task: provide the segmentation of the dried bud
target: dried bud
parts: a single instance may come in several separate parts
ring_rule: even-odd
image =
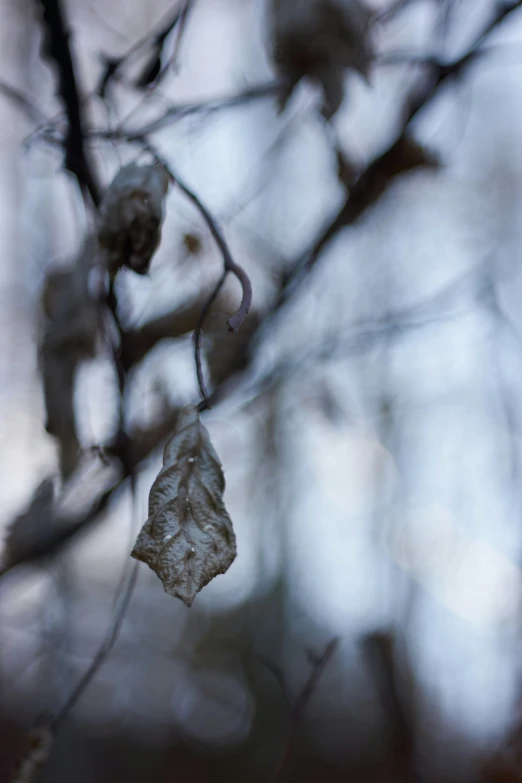
[[[141,166],[133,163],[122,168],[109,186],[101,204],[98,234],[99,245],[105,256],[105,262],[111,277],[124,265],[139,274],[145,274],[148,270],[151,259],[160,241],[163,216],[163,201],[168,189],[169,175],[165,168],[159,163]]]

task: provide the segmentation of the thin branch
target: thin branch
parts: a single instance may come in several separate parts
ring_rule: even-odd
[[[238,310],[235,315],[229,318],[227,322],[230,331],[236,332],[244,321],[252,305],[252,288],[250,280],[244,269],[234,261],[227,243],[216,221],[197,195],[186,185],[159,154],[152,144],[143,138],[135,139],[142,147],[150,152],[157,161],[163,165],[172,180],[196,207],[207,224],[211,234],[219,249],[223,259],[223,272],[214,289],[202,310],[195,332],[195,361],[198,383],[203,400],[199,407],[201,411],[210,408],[210,401],[204,378],[201,356],[202,340],[202,330],[210,309],[220,292],[229,273],[233,274],[238,280],[242,288],[242,299]]]
[[[86,529],[101,517],[108,507],[111,500],[122,484],[125,477],[119,479],[100,496],[89,510],[79,519],[64,520],[56,518],[54,524],[49,526],[48,535],[42,535],[37,538],[32,537],[25,548],[18,547],[16,557],[8,559],[2,566],[0,570],[0,578],[4,576],[17,566],[27,563],[41,561],[60,552],[66,544],[80,532]]]
[[[322,653],[313,660],[313,667],[309,677],[294,703],[291,713],[289,730],[278,761],[273,778],[274,783],[279,783],[283,780],[287,764],[291,756],[293,749],[293,741],[296,728],[303,719],[309,703],[318,685],[320,679],[331,660],[339,644],[339,638],[334,638],[327,645]]]
[[[79,700],[112,649],[117,639],[131,601],[138,577],[139,561],[133,564],[128,583],[124,592],[121,597],[120,605],[111,623],[106,636],[91,663],[59,712],[50,723],[50,728],[54,735],[67,718],[71,711]]]
[[[203,401],[200,405],[200,411],[209,409],[211,405],[204,377],[202,362],[202,338],[203,328],[207,317],[213,304],[220,292],[225,282],[227,274],[227,270],[224,270],[213,291],[207,300],[201,311],[199,319],[194,334],[194,355],[198,384]]]
[[[44,112],[30,99],[19,90],[4,82],[0,82],[0,93],[2,93],[14,103],[16,107],[22,111],[31,121],[40,123],[49,121]]]
[[[66,28],[66,23],[60,0],[39,0],[43,13],[44,26],[47,34],[45,40],[45,52],[57,64],[59,81],[59,92],[64,104],[68,120],[68,126],[65,142],[65,164],[68,170],[76,176],[82,192],[86,191],[90,194],[93,204],[98,208],[100,201],[100,189],[93,171],[88,161],[84,143],[85,136],[84,127],[73,60],[69,44],[69,34]]]
[[[250,280],[247,274],[233,259],[227,244],[213,217],[194,192],[189,189],[179,178],[180,177],[171,173],[176,183],[197,208],[206,222],[211,233],[222,255],[224,267],[220,278],[202,311],[195,333],[195,360],[198,383],[203,400],[199,410],[204,410],[210,408],[210,402],[204,379],[201,357],[202,331],[209,312],[213,304],[220,292],[226,280],[228,273],[234,274],[241,284],[242,290],[242,298],[239,311],[227,321],[230,331],[236,332],[240,327],[249,312],[252,302],[252,289]]]
[[[376,23],[385,23],[389,21],[404,10],[409,6],[418,1],[419,0],[394,0],[389,6],[378,13],[375,19]]]
[[[410,125],[420,111],[425,108],[435,97],[441,88],[451,80],[460,77],[482,54],[481,45],[495,29],[512,13],[522,7],[522,0],[518,0],[513,5],[498,5],[496,12],[465,55],[450,63],[444,64],[434,61],[427,63],[433,72],[422,90],[414,90],[406,101],[403,112],[403,123],[400,131],[391,145],[370,163],[350,189],[349,195],[337,214],[322,231],[308,251],[292,265],[275,311],[280,310],[292,297],[317,263],[324,250],[341,230],[354,224],[367,209],[376,203],[377,199],[386,191],[395,177],[414,166],[409,165],[405,168],[401,163],[401,147],[414,143],[409,132]]]
[[[180,21],[184,21],[187,11],[186,6],[190,0],[185,0],[183,7],[179,9],[179,3],[174,4],[176,7],[174,13],[171,9],[163,15],[159,22],[154,26],[153,30],[147,33],[130,46],[130,48],[120,57],[109,57],[105,58],[106,65],[103,73],[100,79],[96,92],[101,98],[105,98],[110,81],[115,78],[118,72],[129,59],[141,49],[150,44],[157,49],[156,55],[158,59],[165,40]],[[145,86],[148,81],[144,81],[142,85],[138,84],[137,86]]]
[[[102,643],[92,661],[72,692],[58,713],[45,721],[43,726],[37,726],[30,732],[28,746],[21,758],[16,765],[15,777],[11,783],[33,783],[37,780],[42,769],[49,757],[57,733],[90,684],[111,651],[117,640],[132,598],[137,581],[139,564],[136,560],[132,567],[130,577],[122,595],[119,606]]]
[[[285,86],[284,81],[274,80],[248,89],[232,96],[194,103],[171,106],[159,117],[140,128],[131,128],[119,127],[115,129],[95,129],[91,131],[90,137],[109,141],[120,140],[131,142],[138,142],[144,138],[170,125],[174,122],[196,114],[210,115],[215,112],[244,105],[264,98],[276,96]]]
[[[171,176],[180,188],[198,209],[205,221],[223,257],[224,269],[223,283],[226,273],[232,273],[238,280],[242,289],[242,298],[240,306],[236,314],[227,320],[230,331],[236,332],[240,328],[248,313],[252,304],[252,288],[250,280],[244,269],[234,261],[228,246],[215,220],[196,194],[188,188],[178,176],[170,171]],[[216,298],[222,284],[214,292],[212,301]]]

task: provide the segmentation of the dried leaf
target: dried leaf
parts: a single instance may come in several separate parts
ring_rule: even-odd
[[[141,166],[133,163],[122,168],[118,173],[107,190],[101,204],[98,237],[100,247],[105,257],[105,263],[110,274],[114,275],[120,267],[125,266],[140,274],[146,274],[153,255],[160,242],[163,216],[163,201],[168,189],[169,175],[165,168],[159,163]]]
[[[165,448],[163,467],[152,487],[149,498],[149,517],[138,537],[131,556],[146,563],[160,578],[166,592],[181,599],[189,608],[197,593],[216,576],[226,572],[236,557],[236,541],[231,521],[223,501],[225,482],[221,464],[210,440],[208,432],[201,423],[197,406],[190,406],[181,411],[174,435]]]
[[[322,86],[324,98],[322,113],[328,119],[334,115],[342,103],[344,92],[344,75],[346,70],[355,70],[367,80],[373,56],[369,33],[373,13],[359,0],[272,0],[272,47],[274,63],[279,76],[287,81],[288,87],[281,97],[280,108],[284,108],[299,80],[307,75]]]

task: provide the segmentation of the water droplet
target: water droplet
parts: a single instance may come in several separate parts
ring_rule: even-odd
[[[195,458],[194,457],[190,457],[188,460],[189,463],[192,464],[195,462]]]
[[[174,536],[170,535],[166,535],[163,540],[165,542],[167,542]]]
[[[191,550],[192,551],[190,552],[195,553],[195,551],[196,551],[194,547],[192,545]]]
[[[213,525],[212,524],[208,524],[202,529],[205,531],[213,529]]]

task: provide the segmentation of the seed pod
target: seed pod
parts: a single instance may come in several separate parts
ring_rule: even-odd
[[[163,201],[168,190],[169,176],[164,166],[158,163],[142,166],[132,163],[122,168],[118,173],[107,190],[101,204],[98,234],[98,239],[107,269],[112,277],[123,265],[140,274],[147,274],[152,257],[160,242],[163,216]]]

